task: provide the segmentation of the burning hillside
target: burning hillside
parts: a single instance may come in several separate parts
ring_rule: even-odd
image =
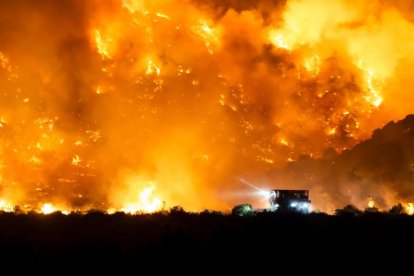
[[[278,180],[278,185],[291,187],[300,184],[313,188],[312,196],[323,210],[332,211],[338,206],[345,205],[351,203],[361,208],[367,207],[371,208],[378,207],[382,210],[386,210],[398,202],[402,202],[407,212],[413,214],[412,203],[414,199],[414,188],[412,184],[414,173],[413,167],[414,147],[414,115],[410,115],[401,121],[388,123],[383,129],[375,130],[372,137],[351,149],[338,154],[328,150],[323,158],[315,160],[305,156],[287,166],[284,170],[277,171],[272,177]]]
[[[83,1],[79,0],[4,0],[0,4],[0,208],[8,210],[17,205],[24,209],[41,211],[98,209],[131,212],[156,210],[165,206],[181,205],[189,209],[228,208],[240,199],[227,192],[241,187],[240,177],[256,183],[272,183],[276,175],[279,181],[298,185],[291,178],[307,182],[303,184],[322,194],[313,202],[321,208],[329,208],[349,198],[348,191],[357,187],[362,191],[354,201],[362,202],[386,189],[387,194],[413,195],[409,186],[410,174],[404,183],[391,178],[376,187],[377,178],[349,183],[341,178],[318,179],[300,178],[301,171],[291,171],[290,167],[302,165],[301,156],[324,160],[328,151],[336,155],[369,138],[373,130],[412,112],[410,84],[414,58],[414,27],[411,1],[387,1],[259,0],[255,1],[175,0],[144,1],[138,0]],[[344,153],[339,161],[348,162]]]

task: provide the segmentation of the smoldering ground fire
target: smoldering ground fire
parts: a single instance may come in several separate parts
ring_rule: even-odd
[[[309,188],[315,208],[330,210],[346,202],[366,206],[367,198],[372,197],[379,207],[387,208],[399,201],[408,201],[414,190],[399,180],[374,178],[351,179],[319,178],[303,168],[303,157],[325,161],[330,153],[338,155],[370,137],[373,130],[412,112],[411,71],[414,65],[414,18],[410,1],[347,1],[291,0],[226,1],[166,0],[153,1],[133,0],[89,1],[72,0],[54,1],[5,0],[0,3],[0,193],[2,210],[18,205],[29,210],[83,210],[87,209],[124,210],[128,212],[157,210],[163,205],[181,205],[191,210],[208,208],[227,209],[240,200],[230,192],[242,188],[241,177],[267,188]],[[407,175],[404,183],[413,181],[412,175]],[[351,171],[344,162],[340,170]],[[413,162],[410,156],[407,166]]]

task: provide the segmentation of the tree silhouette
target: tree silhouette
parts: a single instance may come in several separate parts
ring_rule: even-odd
[[[404,210],[404,208],[402,204],[401,203],[397,203],[399,204],[393,206],[389,211],[390,214],[401,214],[405,213]]]

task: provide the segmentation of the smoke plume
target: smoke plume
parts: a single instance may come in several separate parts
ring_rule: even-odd
[[[398,197],[408,198],[412,194],[408,186],[411,175],[378,179],[374,176],[377,166],[367,166],[345,177],[339,168],[352,165],[346,152],[370,137],[373,131],[412,112],[411,71],[414,65],[414,15],[411,1],[277,0],[222,1],[210,0],[115,0],[103,1],[61,0],[3,0],[0,5],[0,206],[11,204],[38,211],[47,203],[63,210],[96,208],[107,210],[152,210],[179,204],[190,210],[209,208],[227,209],[241,200],[261,201],[248,194],[252,190],[240,178],[264,188],[310,188],[316,208],[330,210],[348,201],[358,203],[375,196],[384,208],[394,204]],[[373,146],[355,158],[367,163],[377,148]],[[405,161],[396,153],[390,166]],[[328,162],[337,162],[334,170]]]

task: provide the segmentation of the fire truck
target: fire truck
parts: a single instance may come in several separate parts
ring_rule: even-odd
[[[311,210],[311,202],[309,199],[309,190],[271,190],[269,196],[270,210],[273,211],[288,212],[309,213]]]

